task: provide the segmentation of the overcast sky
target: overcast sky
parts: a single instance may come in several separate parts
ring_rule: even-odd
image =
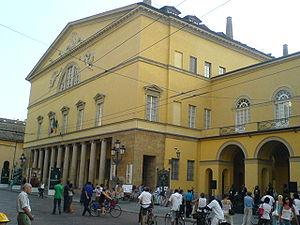
[[[38,0],[11,0],[7,1],[1,1],[0,8],[0,66],[1,70],[0,75],[1,80],[0,93],[0,117],[5,118],[26,120],[28,102],[30,89],[30,83],[24,80],[25,78],[43,54],[68,22],[86,17],[95,14],[137,2],[133,0],[50,0],[46,1]],[[300,51],[299,39],[300,35],[299,23],[300,21],[300,0],[294,0],[277,1],[271,0],[232,0],[228,2],[224,0],[176,0],[152,0],[152,6],[159,8],[165,5],[171,5],[175,6],[179,4],[178,9],[182,12],[182,16],[189,14],[196,15],[212,30],[225,32],[226,22],[226,17],[231,16],[233,20],[233,34],[235,39],[266,53],[272,53],[273,56],[278,57],[282,55],[282,45],[286,43],[289,47],[289,53]],[[4,25],[21,32],[38,41],[27,38],[2,26]],[[226,2],[227,3],[211,12],[210,11]]]

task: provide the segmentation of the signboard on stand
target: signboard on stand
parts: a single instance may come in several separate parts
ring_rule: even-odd
[[[61,169],[59,168],[51,167],[49,180],[48,185],[49,183],[48,194],[49,195],[54,195],[54,186],[59,183],[59,182],[61,178]]]

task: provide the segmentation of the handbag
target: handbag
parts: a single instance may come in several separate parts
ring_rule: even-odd
[[[263,205],[260,205],[259,209],[258,207],[258,213],[259,217],[262,217],[264,213],[264,210]]]

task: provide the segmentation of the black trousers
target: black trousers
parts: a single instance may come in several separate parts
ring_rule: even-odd
[[[83,202],[84,208],[82,215],[83,217],[87,211],[91,216],[91,212],[89,208],[89,204],[91,200],[90,196],[87,200],[86,197]]]
[[[58,206],[59,215],[61,212],[61,199],[58,199],[54,198],[54,203],[53,212],[51,213],[55,214],[56,212],[56,207]]]
[[[191,201],[186,201],[186,217],[189,217],[190,216],[192,212],[192,208]]]
[[[69,207],[68,206],[70,201],[68,196],[65,196],[64,199],[63,211],[65,212],[69,212]]]

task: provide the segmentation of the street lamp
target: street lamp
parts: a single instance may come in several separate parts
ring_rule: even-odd
[[[23,152],[19,159],[20,161],[20,167],[23,168],[24,164],[25,164],[27,159],[24,153]]]
[[[122,143],[118,140],[116,140],[114,144],[114,146],[111,151],[112,160],[116,166],[115,178],[116,177],[118,179],[117,173],[118,169],[118,165],[119,165],[122,159],[122,157],[125,153],[126,148],[125,147],[125,146],[120,144]]]

